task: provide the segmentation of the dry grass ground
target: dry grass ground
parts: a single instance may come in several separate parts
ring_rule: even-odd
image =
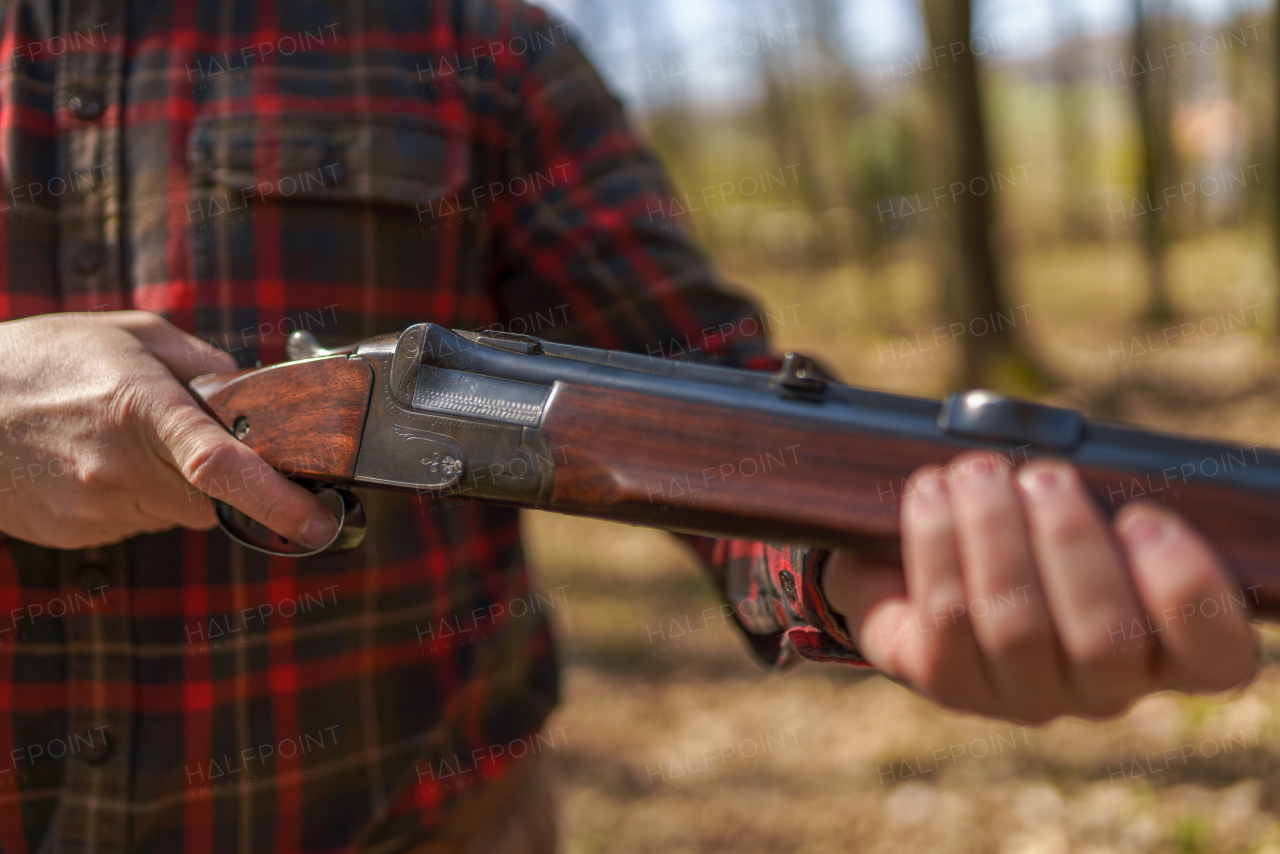
[[[1036,854],[1088,852],[1280,852],[1280,632],[1264,635],[1266,665],[1254,686],[1237,695],[1208,699],[1161,694],[1105,725],[1066,721],[1034,729],[948,714],[874,674],[805,664],[782,674],[762,672],[731,627],[720,622],[711,590],[682,546],[656,532],[533,514],[526,519],[527,537],[542,587],[568,586],[556,615],[566,673],[566,699],[555,720],[568,744],[552,753],[561,781],[567,854],[602,852],[981,852]],[[1178,246],[1172,269],[1180,322],[1197,324],[1196,334],[1175,335],[1161,353],[1136,353],[1131,338],[1165,332],[1135,327],[1137,258],[1123,248],[1047,251],[1021,259],[1016,271],[1026,339],[1063,382],[1053,398],[1140,423],[1250,443],[1280,445],[1280,404],[1272,330],[1274,275],[1259,244],[1248,236],[1223,234]],[[875,269],[848,268],[816,277],[735,275],[778,313],[794,305],[790,323],[773,331],[780,347],[818,353],[853,383],[931,396],[945,392],[956,351],[949,344],[929,353],[906,353],[901,337],[930,336],[939,321],[927,267],[905,254]],[[1213,335],[1209,317],[1236,328]]]

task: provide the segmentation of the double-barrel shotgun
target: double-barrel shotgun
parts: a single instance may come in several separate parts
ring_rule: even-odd
[[[232,538],[253,549],[298,556],[355,547],[363,536],[364,511],[351,487],[402,490],[541,509],[690,533],[858,550],[892,560],[898,551],[898,508],[916,468],[946,464],[964,449],[986,449],[1014,466],[1044,455],[1071,461],[1108,515],[1132,499],[1160,502],[1182,514],[1217,547],[1260,616],[1280,617],[1280,451],[1166,435],[1086,419],[1077,412],[973,390],[941,402],[858,389],[835,382],[806,357],[788,353],[779,372],[770,373],[562,344],[511,333],[455,331],[424,323],[340,349],[323,349],[308,332],[290,336],[286,363],[193,379],[189,386],[210,414],[272,467],[329,498],[342,525],[330,545],[312,552],[277,536],[215,498],[219,523]]]

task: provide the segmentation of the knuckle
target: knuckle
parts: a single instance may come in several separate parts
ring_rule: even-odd
[[[1093,674],[1097,678],[1105,681],[1110,677],[1120,678],[1122,674],[1127,674],[1129,667],[1128,657],[1119,654],[1111,636],[1104,627],[1100,630],[1093,630],[1082,639],[1076,642],[1068,652],[1072,665]]]
[[[1043,536],[1052,547],[1068,547],[1087,542],[1097,536],[1097,525],[1085,506],[1073,504],[1066,507],[1056,508],[1044,514],[1039,521]]]
[[[206,443],[198,445],[185,455],[181,462],[179,472],[188,482],[205,493],[217,488],[220,476],[225,477],[225,473],[235,468],[238,456],[234,448],[222,443]]]
[[[989,452],[976,450],[963,453],[953,459],[948,470],[949,475],[956,473],[975,474],[981,474],[992,471],[1000,471],[1008,468],[1008,463],[1000,457]]]
[[[954,534],[955,527],[953,518],[949,512],[921,512],[917,511],[905,513],[903,520],[903,531],[905,535],[914,539],[920,543],[926,543],[933,542]]]
[[[928,488],[942,483],[946,472],[944,467],[927,465],[919,468],[912,472],[907,481],[911,492],[918,492],[922,489]]]
[[[288,515],[284,504],[277,495],[269,494],[262,498],[259,512],[255,514],[262,523],[273,530],[283,527],[284,517]]]
[[[108,489],[117,485],[119,481],[117,468],[108,454],[95,454],[80,460],[77,469],[79,482],[86,488],[92,491],[100,491]]]
[[[1004,538],[1004,533],[1008,530],[1010,522],[1008,516],[999,505],[992,501],[979,499],[967,502],[964,525],[971,534],[983,540],[994,541]]]
[[[1029,654],[1040,654],[1052,650],[1054,637],[1048,626],[1041,621],[1014,616],[996,620],[988,629],[986,646],[991,654],[1000,658],[1018,657]]]
[[[102,384],[96,388],[93,403],[99,406],[109,424],[121,426],[130,426],[138,423],[150,408],[151,400],[147,390],[147,385],[137,373],[121,370],[116,370],[106,376]]]
[[[87,403],[102,414],[108,424],[120,424],[127,410],[131,410],[134,404],[135,391],[125,379],[124,371],[114,370],[100,375],[97,382],[86,389]]]
[[[1093,719],[1103,719],[1118,716],[1128,709],[1136,699],[1151,691],[1153,687],[1144,675],[1144,661],[1133,656],[1126,656],[1124,660],[1116,660],[1094,665],[1074,661],[1072,680],[1080,714]]]
[[[1209,614],[1216,614],[1221,603],[1213,594],[1213,583],[1218,573],[1217,567],[1210,561],[1195,560],[1175,573],[1168,573],[1150,580],[1146,596],[1149,610],[1154,614],[1159,614],[1169,619],[1177,619],[1185,623],[1197,624],[1214,617]],[[1209,602],[1215,603],[1215,608],[1211,611],[1204,606]]]
[[[158,431],[169,441],[175,443],[180,447],[186,444],[200,444],[220,447],[223,443],[219,441],[222,437],[221,431],[206,432],[208,421],[205,415],[193,405],[180,401],[172,401],[166,409],[162,420],[157,422]]]
[[[907,480],[902,499],[902,514],[907,524],[915,526],[923,522],[935,527],[939,524],[949,524],[950,516],[950,509],[947,490],[940,469],[922,469],[914,474]]]
[[[953,676],[954,670],[949,664],[951,658],[940,644],[928,644],[916,658],[911,676],[912,682],[926,695],[946,703],[946,698],[954,697],[957,693]]]

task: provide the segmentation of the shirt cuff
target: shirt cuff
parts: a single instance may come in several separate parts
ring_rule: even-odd
[[[860,666],[868,666],[849,633],[842,617],[833,611],[822,590],[822,577],[829,551],[804,547],[779,547],[766,545],[764,565],[775,589],[781,592],[779,599],[783,607],[785,624],[782,653],[789,658],[788,653],[816,662],[838,662]]]
[[[869,666],[849,635],[842,618],[831,609],[822,592],[821,579],[828,551],[799,546],[785,546],[743,541],[707,540],[708,549],[704,553],[726,599],[733,606],[735,619],[743,630],[759,658],[767,664],[781,669],[801,657],[818,662],[836,662],[859,666]]]

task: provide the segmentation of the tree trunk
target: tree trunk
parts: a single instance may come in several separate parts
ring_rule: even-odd
[[[966,387],[997,386],[1024,393],[1037,391],[1043,380],[1020,345],[1013,324],[995,320],[1003,309],[1007,318],[1014,310],[999,269],[994,246],[992,192],[957,194],[954,204],[954,263],[944,265],[944,286],[948,288],[949,312],[956,322],[965,323],[966,333],[958,337],[961,348],[960,382]],[[940,80],[939,105],[944,131],[942,139],[951,141],[948,182],[963,182],[967,188],[974,178],[992,179],[976,65],[971,50],[957,51],[948,74]],[[967,48],[971,42],[971,0],[923,0],[925,17],[931,45],[963,44]],[[969,334],[970,328],[980,317],[988,328],[984,335]]]
[[[1076,90],[1079,58],[1071,40],[1080,38],[1077,12],[1071,0],[1056,0],[1052,5],[1054,16],[1054,29],[1059,41],[1054,53],[1055,99],[1060,168],[1061,235],[1070,241],[1081,238],[1096,239],[1101,236],[1096,210],[1091,210],[1086,190],[1093,182],[1093,149],[1090,128],[1090,115],[1088,109],[1080,109],[1080,94]]]
[[[1272,215],[1273,235],[1273,257],[1276,268],[1280,271],[1280,11],[1272,11],[1272,37],[1271,52],[1274,65],[1271,104],[1272,108],[1271,149],[1272,156],[1270,159],[1272,174],[1271,194],[1273,203]],[[1280,334],[1280,292],[1278,292],[1273,327]]]
[[[1150,324],[1168,323],[1174,316],[1167,283],[1166,257],[1170,231],[1159,210],[1165,206],[1163,188],[1176,183],[1170,132],[1170,81],[1158,79],[1150,70],[1155,63],[1163,64],[1161,46],[1167,42],[1166,21],[1163,8],[1154,8],[1160,0],[1134,0],[1133,55],[1149,73],[1131,74],[1139,121],[1142,162],[1141,187],[1148,213],[1136,219],[1147,271],[1147,295],[1143,321]]]

